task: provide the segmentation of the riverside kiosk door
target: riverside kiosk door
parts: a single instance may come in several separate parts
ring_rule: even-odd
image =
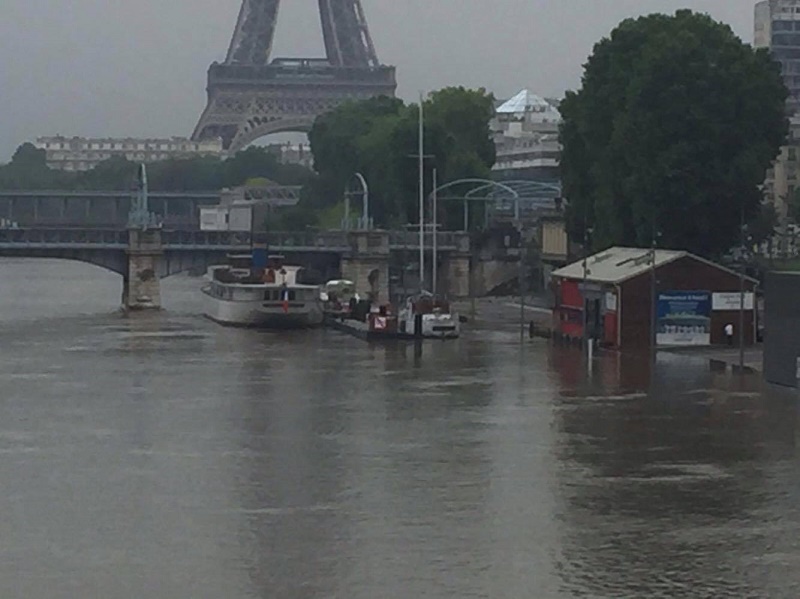
[[[584,307],[586,318],[586,326],[585,337],[597,340],[602,340],[604,332],[602,322],[602,303],[604,295],[601,287],[594,283],[586,282],[585,287],[582,282],[579,286],[582,292],[584,299]]]

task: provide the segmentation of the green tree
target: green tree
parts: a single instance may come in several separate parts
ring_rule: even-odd
[[[6,189],[23,190],[50,189],[59,188],[66,184],[72,185],[72,174],[49,169],[46,163],[46,152],[29,143],[25,143],[17,148],[10,163],[0,168],[0,188]]]
[[[775,234],[775,230],[779,222],[777,211],[773,205],[764,203],[760,207],[755,217],[748,223],[746,231],[750,241],[756,244],[760,244],[771,239]]]
[[[405,106],[399,99],[376,98],[368,101],[347,104],[317,120],[309,136],[316,169],[320,176],[313,192],[318,206],[330,206],[338,204],[356,172],[361,172],[370,183],[370,214],[381,226],[395,226],[416,221],[418,212],[418,162],[414,157],[418,151],[418,105]],[[495,160],[495,152],[488,125],[493,115],[494,99],[483,90],[469,90],[462,88],[446,88],[432,94],[425,102],[425,152],[433,156],[425,161],[425,192],[430,193],[432,185],[432,169],[437,168],[439,181],[444,182],[466,177],[488,177]]]
[[[561,105],[562,176],[569,232],[580,239],[587,223],[594,228],[594,245],[599,248],[615,244],[648,245],[656,228],[663,246],[687,249],[706,256],[717,256],[738,243],[741,210],[749,221],[758,217],[761,198],[759,188],[789,129],[783,106],[787,95],[778,67],[765,50],[754,50],[737,38],[729,27],[703,15],[682,9],[673,16],[656,15],[626,20],[596,46],[586,66],[580,91],[568,93]]]
[[[137,175],[138,165],[122,156],[114,156],[98,164],[94,169],[78,174],[75,185],[78,189],[99,190],[130,190]]]

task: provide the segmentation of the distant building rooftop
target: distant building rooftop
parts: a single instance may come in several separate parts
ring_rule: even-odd
[[[527,115],[529,119],[532,114],[541,116],[541,121],[561,121],[561,115],[557,108],[550,102],[544,98],[533,93],[526,89],[524,89],[515,96],[502,104],[497,108],[496,112],[501,115]]]

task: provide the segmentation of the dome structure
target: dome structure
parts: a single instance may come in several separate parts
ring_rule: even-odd
[[[500,105],[495,112],[499,115],[525,117],[528,121],[549,122],[559,122],[561,118],[560,112],[553,104],[544,98],[531,92],[527,89],[523,89],[512,98]]]

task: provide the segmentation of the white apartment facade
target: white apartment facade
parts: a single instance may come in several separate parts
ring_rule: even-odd
[[[266,146],[267,150],[273,153],[282,164],[297,164],[309,169],[313,169],[314,161],[312,152],[309,144],[287,142],[280,144],[273,144]]]
[[[48,166],[53,169],[68,171],[86,171],[95,168],[98,164],[115,156],[124,157],[131,161],[149,163],[163,160],[201,156],[220,157],[224,155],[223,143],[221,139],[198,141],[177,137],[163,139],[153,138],[140,139],[136,138],[91,138],[54,136],[37,138],[34,146],[45,151]]]

